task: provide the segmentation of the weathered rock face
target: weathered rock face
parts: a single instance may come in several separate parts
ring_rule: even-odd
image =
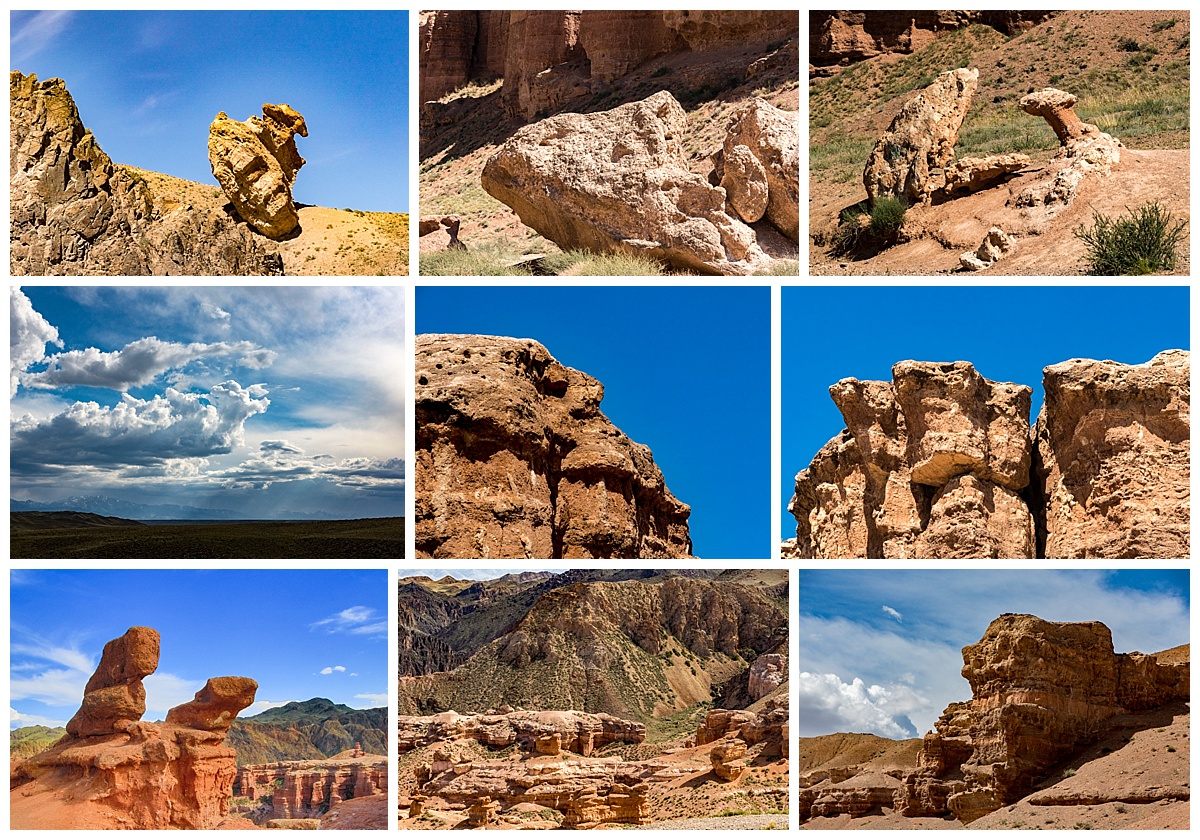
[[[599,409],[604,387],[590,376],[563,366],[537,341],[482,336],[430,335],[417,337],[416,389],[417,453],[417,552],[420,557],[634,558],[690,556],[691,544],[686,527],[690,509],[671,495],[647,447],[635,443],[613,426]]]
[[[463,10],[421,11],[418,41],[420,56],[419,95],[422,103],[436,99],[466,83],[470,75],[479,23],[479,12]]]
[[[621,742],[636,744],[645,741],[646,725],[605,714],[590,714],[573,711],[552,711],[518,711],[500,714],[462,715],[452,711],[429,716],[400,716],[398,726],[398,750],[402,754],[410,750],[444,741],[468,738],[495,749],[516,745],[528,751],[534,751],[540,738],[557,736],[559,748],[552,755],[564,749],[586,757],[612,743]]]
[[[1079,184],[1087,175],[1106,175],[1120,160],[1120,154],[1123,144],[1094,125],[1083,123],[1073,110],[1077,100],[1073,94],[1052,88],[1047,88],[1023,97],[1019,104],[1026,113],[1043,117],[1054,131],[1060,142],[1060,149],[1051,161],[1046,176],[1024,190],[1016,199],[1016,206],[1047,206],[1053,211],[1059,210],[1073,202]]]
[[[762,714],[746,710],[712,709],[696,732],[695,742],[698,746],[725,740],[737,739],[747,745],[753,746],[767,741],[771,748],[767,752],[786,756],[788,747],[786,733],[789,720],[789,699],[785,696],[774,700],[768,700]]]
[[[1071,360],[1045,368],[1046,403],[1035,426],[1035,487],[1045,504],[1039,519],[1039,539],[1045,543],[1044,556],[1059,558],[1181,558],[1190,556],[1190,352],[1177,350],[1162,352],[1143,365],[1126,365],[1109,361]]]
[[[296,228],[299,222],[291,191],[298,170],[305,163],[295,145],[295,135],[306,137],[308,133],[304,118],[287,104],[263,104],[263,118],[252,116],[244,122],[236,122],[221,111],[210,125],[208,144],[209,158],[213,174],[242,218],[262,235],[279,239]]]
[[[1149,654],[1114,654],[1110,630],[1100,622],[1054,623],[1028,615],[1006,614],[992,622],[981,641],[963,649],[964,673],[974,692],[970,703],[952,703],[936,724],[937,731],[926,736],[918,770],[906,777],[895,792],[896,811],[909,816],[952,814],[968,823],[1024,796],[1057,762],[1097,739],[1104,721],[1116,715],[1160,707],[1190,698],[1190,667],[1186,664],[1161,665]]]
[[[205,211],[182,204],[167,210],[156,208],[139,171],[114,164],[82,123],[74,101],[60,78],[39,82],[36,76],[10,72],[10,270],[13,275],[281,275],[283,262],[273,244],[259,240],[226,209]]]
[[[708,274],[749,274],[763,267],[768,261],[751,229],[725,211],[726,193],[689,171],[680,140],[687,116],[670,92],[662,91],[644,100],[594,114],[562,114],[522,128],[489,159],[481,175],[486,192],[514,209],[524,223],[565,249],[584,249],[602,253],[629,253],[656,259],[684,270]]]
[[[750,667],[748,689],[751,697],[755,700],[760,699],[778,688],[787,679],[788,665],[786,654],[770,653],[759,656]]]
[[[1016,153],[1007,153],[978,158],[970,157],[958,159],[945,168],[943,190],[948,194],[976,192],[994,185],[1010,174],[1029,166],[1031,160],[1027,155]]]
[[[874,147],[862,176],[868,199],[872,202],[882,196],[893,196],[913,205],[927,201],[932,190],[939,186],[931,181],[931,169],[944,167],[951,161],[958,134],[978,84],[978,70],[960,69],[941,73],[932,84],[904,105]]]
[[[100,664],[85,690],[84,705],[72,720],[68,734],[49,749],[24,761],[12,782],[11,827],[49,829],[98,828],[166,829],[171,828],[209,829],[219,827],[228,814],[236,770],[235,751],[222,745],[232,716],[253,701],[257,683],[246,677],[213,678],[193,701],[169,711],[164,725],[137,722],[145,708],[141,679],[157,669],[159,634],[150,628],[137,627],[106,645]]]
[[[1015,241],[999,227],[991,227],[980,246],[974,251],[963,253],[960,257],[960,265],[971,270],[982,270],[989,267],[1012,251]]]
[[[829,389],[849,428],[819,451],[811,466],[797,475],[795,495],[789,507],[798,520],[796,550],[801,557],[1030,557],[1034,547],[1033,517],[1019,494],[1028,483],[1031,452],[1028,427],[1029,387],[986,380],[968,363],[901,362],[893,367],[893,383],[843,380]]]
[[[307,819],[317,817],[335,809],[346,801],[386,794],[389,776],[386,756],[362,755],[346,757],[340,755],[325,759],[242,766],[239,770],[234,788],[234,794],[256,800],[267,794],[271,795],[273,817],[279,819]]]
[[[584,58],[579,42],[581,12],[549,10],[514,11],[508,15],[508,46],[505,62],[502,101],[508,116],[529,119],[540,113],[557,109],[568,99],[583,92],[580,74],[572,69],[561,66]]]
[[[773,226],[793,240],[799,241],[799,133],[795,115],[776,108],[761,100],[752,100],[739,107],[731,119],[723,146],[723,173],[719,184],[726,190],[729,205],[742,221],[753,223],[765,216]]]
[[[808,468],[797,475],[795,494],[789,507],[798,520],[797,539],[784,544],[785,554],[797,557],[1108,557],[1182,558],[1189,555],[1189,353],[1169,350],[1142,366],[1076,359],[1044,369],[1046,404],[1032,434],[1028,427],[1029,388],[985,380],[968,364],[897,363],[892,384],[843,380],[829,389],[849,427],[823,447]]]

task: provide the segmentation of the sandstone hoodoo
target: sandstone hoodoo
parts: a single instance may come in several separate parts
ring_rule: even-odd
[[[884,558],[1084,558],[1176,558],[1189,556],[1190,441],[1190,354],[1186,351],[1165,351],[1141,366],[1076,359],[1044,369],[1046,402],[1033,429],[1029,425],[1030,390],[1027,386],[986,380],[968,363],[897,362],[891,383],[845,379],[829,389],[848,427],[818,452],[810,466],[798,474],[789,509],[797,519],[797,538],[784,543],[784,555],[811,558],[869,557]]]
[[[265,236],[279,238],[292,232],[300,221],[291,195],[297,172],[305,163],[296,146],[295,136],[308,137],[307,127],[302,116],[287,104],[263,104],[263,118],[252,116],[244,122],[234,121],[221,111],[209,126],[208,153],[213,174],[243,219]]]
[[[951,817],[968,824],[982,819],[987,829],[1007,826],[986,815],[1042,806],[1102,805],[1109,802],[1165,805],[1190,799],[1185,759],[1181,785],[1139,779],[1141,768],[1122,781],[1112,767],[1106,790],[1079,788],[1070,777],[1084,778],[1088,761],[1104,761],[1113,748],[1091,749],[1098,741],[1124,748],[1138,731],[1166,725],[1185,711],[1190,695],[1190,666],[1174,649],[1159,655],[1115,654],[1110,629],[1101,622],[1056,623],[1030,615],[1005,614],[993,621],[980,641],[963,649],[963,675],[972,687],[971,701],[951,703],[922,742],[914,765],[904,770],[902,758],[882,774],[865,764],[825,762],[821,769],[801,777],[801,819],[890,812],[909,818]],[[1155,780],[1165,772],[1159,767],[1171,757],[1155,760]]]
[[[692,554],[687,524],[690,509],[671,494],[648,448],[629,439],[599,411],[605,387],[585,373],[563,366],[538,341],[474,335],[422,335],[417,338],[415,409],[416,423],[417,553],[419,557],[465,558],[676,558]]]
[[[194,700],[169,710],[165,724],[140,722],[145,710],[145,690],[141,682],[158,668],[159,636],[152,628],[136,627],[105,646],[100,664],[86,686],[82,706],[67,726],[68,733],[50,748],[21,762],[11,781],[11,828],[49,829],[209,829],[222,827],[229,813],[236,768],[235,751],[222,744],[236,713],[253,702],[257,683],[246,677],[212,677]]]
[[[788,715],[786,573],[777,571],[576,570],[554,575],[511,574],[495,580],[404,578],[397,591],[402,655],[398,668],[401,828],[590,828],[607,824],[653,825],[676,818],[717,816],[730,810],[757,815],[755,827],[768,825],[770,814],[786,808]]]

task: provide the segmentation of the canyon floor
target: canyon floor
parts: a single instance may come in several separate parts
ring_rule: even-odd
[[[830,77],[812,79],[810,86],[810,271],[818,275],[960,274],[959,254],[976,249],[993,225],[1017,236],[1017,249],[981,275],[1077,275],[1087,272],[1086,246],[1073,232],[1093,225],[1093,213],[1114,217],[1150,202],[1158,202],[1178,220],[1190,219],[1189,105],[1190,25],[1187,13],[1144,11],[1064,11],[1012,38],[982,24],[940,35],[909,55],[886,54],[853,64]],[[1032,162],[1006,183],[942,203],[909,209],[899,243],[875,252],[838,255],[830,250],[841,213],[865,199],[861,174],[873,146],[900,108],[941,71],[960,67],[979,68],[979,85],[955,147],[955,158],[1014,152],[1029,154]],[[1078,95],[1077,115],[1125,143],[1121,161],[1109,175],[1086,177],[1072,205],[1049,220],[1032,219],[1007,203],[1039,175],[1059,144],[1043,119],[1025,114],[1016,103],[1021,96],[1051,86]],[[1190,274],[1190,231],[1185,228],[1173,274]]]

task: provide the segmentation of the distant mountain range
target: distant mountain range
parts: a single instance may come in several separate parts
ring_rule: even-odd
[[[49,502],[10,499],[10,512],[39,511],[76,511],[143,521],[172,520],[240,520],[258,518],[247,515],[245,511],[191,507],[171,504],[149,505],[130,502],[104,495],[86,495],[70,497]],[[331,520],[341,518],[323,511],[309,512],[283,511],[269,518],[276,519],[317,520]]]

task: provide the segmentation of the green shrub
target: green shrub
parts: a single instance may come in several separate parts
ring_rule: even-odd
[[[874,236],[885,239],[890,239],[897,233],[903,222],[907,209],[907,204],[900,199],[889,196],[884,196],[877,199],[871,207],[870,212],[871,219],[870,230]]]
[[[1173,271],[1176,263],[1176,249],[1187,221],[1175,222],[1171,213],[1157,203],[1148,203],[1114,220],[1096,212],[1092,213],[1094,225],[1090,230],[1081,225],[1073,234],[1087,245],[1088,274],[1101,276],[1140,275]]]
[[[1167,29],[1173,28],[1178,21],[1179,20],[1173,17],[1168,19],[1159,20],[1153,23],[1151,27],[1151,32],[1160,32]]]
[[[1116,45],[1118,50],[1130,52],[1139,52],[1143,47],[1134,39],[1127,36],[1123,36],[1118,39]]]

